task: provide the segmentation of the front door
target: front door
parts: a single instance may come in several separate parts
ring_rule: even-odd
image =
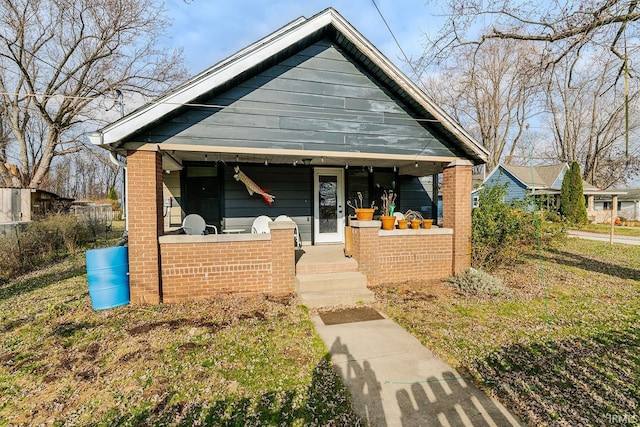
[[[344,208],[343,204],[344,198],[344,177],[342,168],[316,168],[314,171],[314,243],[342,243],[344,240]]]

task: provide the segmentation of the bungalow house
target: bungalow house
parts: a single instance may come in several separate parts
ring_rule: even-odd
[[[470,265],[471,209],[467,201],[471,186],[472,166],[486,162],[487,151],[436,105],[408,78],[331,7],[308,19],[300,18],[224,60],[153,101],[89,136],[93,143],[126,157],[131,302],[166,302],[204,297],[217,293],[284,293],[296,290],[295,249],[291,239],[293,223],[273,222],[269,234],[251,234],[251,224],[256,217],[286,215],[293,219],[308,250],[317,245],[344,244],[346,228],[358,271],[370,284],[406,280],[419,277],[446,277]],[[426,218],[437,216],[437,174],[443,174],[443,223],[436,229],[382,231],[379,221],[352,221],[347,229],[348,202],[361,192],[365,205],[379,204],[384,190],[397,193],[397,210],[418,209]],[[220,233],[198,236],[171,233],[187,214],[198,213]]]
[[[484,180],[483,185],[506,185],[505,203],[517,200],[524,200],[527,195],[534,197],[548,208],[558,208],[560,204],[561,187],[565,174],[569,169],[569,165],[564,163],[550,165],[524,166],[499,164]],[[619,191],[603,191],[583,179],[583,191],[586,198],[587,213],[592,222],[603,222],[606,215],[599,214],[595,208],[595,198],[611,200],[613,196],[624,193]],[[472,192],[473,204],[477,204],[478,189]]]
[[[623,217],[627,220],[632,221],[640,221],[640,189],[629,189],[620,191],[616,208],[618,217]],[[613,203],[610,197],[596,196],[594,202],[594,211],[598,214],[606,217],[610,213],[613,208]]]

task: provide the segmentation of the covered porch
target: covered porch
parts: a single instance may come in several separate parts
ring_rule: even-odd
[[[133,302],[168,302],[204,298],[221,293],[261,293],[274,294],[296,292],[296,250],[293,239],[294,223],[272,222],[269,234],[254,234],[249,227],[238,232],[240,222],[231,223],[235,233],[223,233],[230,220],[221,218],[220,234],[198,235],[176,234],[174,225],[166,222],[167,209],[164,205],[167,173],[163,168],[163,151],[135,150],[128,155],[128,186],[139,190],[129,196],[128,210],[131,298]],[[353,240],[353,257],[369,285],[404,281],[417,278],[442,278],[458,272],[470,265],[471,209],[468,199],[471,186],[472,163],[460,160],[448,163],[442,172],[443,221],[438,228],[414,230],[381,230],[379,221],[351,221],[349,229],[345,227],[345,194],[325,210],[331,213],[323,230],[342,231],[340,239],[329,243],[343,246],[345,229]],[[258,202],[253,215],[293,213],[278,207],[277,202],[270,206],[254,195],[250,200]],[[318,218],[311,212],[317,212],[310,187],[302,199],[309,203],[310,236]],[[303,165],[269,165],[265,167],[298,168],[311,176],[320,168]],[[249,221],[252,217],[232,218],[237,221]],[[305,247],[318,242],[305,240]],[[295,215],[291,215],[297,224],[300,219]],[[229,203],[222,198],[221,205]]]

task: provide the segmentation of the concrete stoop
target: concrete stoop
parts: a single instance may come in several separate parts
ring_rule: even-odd
[[[354,305],[360,303],[366,303],[374,301],[374,293],[367,288],[367,280],[365,275],[359,272],[337,272],[333,273],[299,274],[296,278],[296,291],[304,305],[311,308],[340,305]]]
[[[307,248],[308,253],[303,256],[298,265],[296,279],[296,290],[303,304],[310,308],[316,308],[341,305],[352,305],[374,301],[374,293],[367,288],[367,279],[365,275],[357,271],[358,266],[356,260],[349,258],[345,258],[341,252],[341,248],[336,248],[335,254],[333,248]]]

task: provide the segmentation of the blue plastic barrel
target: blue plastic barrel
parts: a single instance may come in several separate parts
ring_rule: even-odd
[[[115,247],[95,249],[86,251],[86,263],[89,291],[90,296],[93,309],[98,310],[113,308],[130,303],[128,249],[125,245],[119,247]]]

